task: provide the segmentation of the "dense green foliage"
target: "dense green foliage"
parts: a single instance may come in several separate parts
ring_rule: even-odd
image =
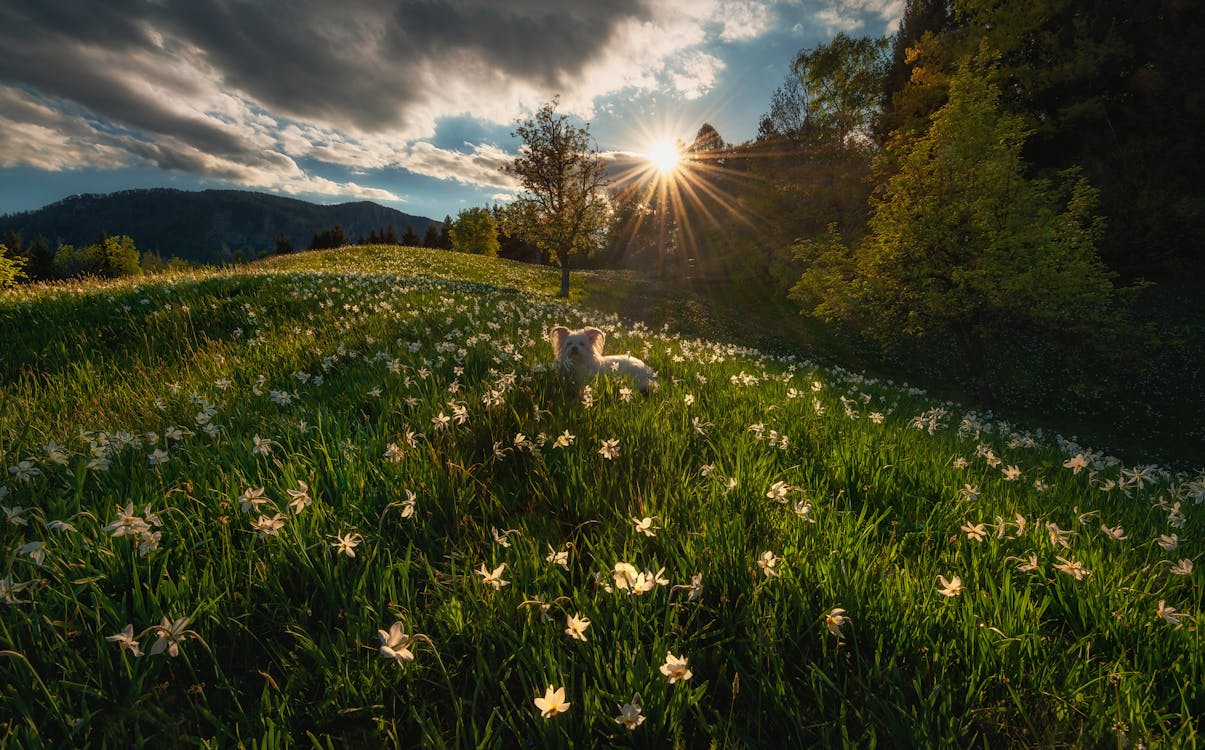
[[[1106,337],[1116,302],[1110,277],[1094,250],[1100,224],[1092,215],[1095,193],[1083,178],[1072,180],[1064,207],[1051,184],[1027,178],[1020,156],[1025,136],[1020,118],[1001,112],[990,54],[967,61],[950,83],[947,103],[932,117],[928,130],[917,138],[901,131],[887,148],[884,161],[891,166],[883,190],[871,199],[872,212],[864,240],[850,249],[837,238],[806,241],[798,249],[807,270],[791,293],[819,316],[843,320],[887,343],[937,333],[954,342],[970,370],[983,406],[993,403],[984,349],[1022,329],[1047,337],[1062,333],[1070,339],[1086,336]]]
[[[488,209],[481,207],[472,207],[459,212],[449,231],[452,247],[455,251],[495,257],[498,255],[499,245],[498,231],[493,215]]]
[[[557,272],[469,255],[372,247],[274,257],[242,270],[14,291],[0,296],[0,463],[4,468],[0,542],[8,551],[0,577],[0,742],[17,746],[166,744],[372,746],[996,746],[1196,745],[1205,713],[1199,557],[1205,478],[1122,464],[1096,451],[843,370],[642,328],[554,300]],[[579,393],[550,368],[549,326],[601,324],[610,350],[638,353],[659,371],[661,388],[630,400],[623,379],[600,379]],[[535,700],[562,687],[568,711],[544,718]],[[614,284],[608,274],[578,274],[576,288]]]
[[[0,289],[16,284],[18,280],[22,279],[25,275],[22,269],[26,261],[22,258],[9,256],[7,246],[0,243]]]
[[[54,268],[56,278],[70,278],[80,276],[92,276],[100,278],[114,278],[141,274],[140,256],[131,238],[125,235],[118,237],[103,236],[98,242],[78,249],[69,245],[60,246],[54,254]]]

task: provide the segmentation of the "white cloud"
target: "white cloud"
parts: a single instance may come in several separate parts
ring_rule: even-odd
[[[40,96],[0,85],[0,164],[56,169],[147,164],[284,192],[400,199],[388,190],[311,175],[302,165],[310,160],[346,168],[354,174],[393,169],[508,193],[516,184],[498,168],[512,157],[491,144],[469,144],[455,151],[429,143],[441,118],[465,116],[503,125],[529,114],[554,95],[561,94],[561,110],[591,120],[598,100],[621,93],[654,92],[693,101],[716,87],[726,66],[706,45],[749,41],[771,30],[778,16],[771,0],[661,0],[641,8],[635,4],[564,6],[559,2],[476,6],[467,0],[447,4],[442,12],[463,14],[475,27],[455,26],[443,16],[427,18],[442,42],[398,48],[389,34],[391,27],[402,32],[427,6],[381,5],[363,0],[346,0],[338,7],[312,6],[264,31],[263,49],[224,35],[223,22],[178,7],[133,11],[133,39],[122,45],[100,46],[81,22],[68,29],[46,27],[43,34],[0,33],[0,52],[22,63],[17,79]],[[579,51],[548,35],[504,41],[475,19],[488,15],[524,29],[555,19],[580,26],[580,13],[606,21]],[[842,6],[863,13],[897,13],[904,0],[855,0]],[[224,10],[232,22],[265,14],[253,4]],[[845,18],[832,5],[817,17],[837,25]],[[286,55],[293,45],[313,44],[322,41],[308,56]],[[542,49],[551,57],[547,65],[538,64]],[[295,40],[287,31],[318,36]]]

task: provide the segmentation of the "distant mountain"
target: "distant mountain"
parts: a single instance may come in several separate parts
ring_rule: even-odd
[[[271,252],[282,232],[297,250],[307,249],[315,233],[341,224],[350,240],[392,228],[399,239],[409,224],[420,237],[431,223],[441,223],[425,217],[414,216],[367,201],[329,205],[322,205],[257,192],[226,190],[185,191],[164,188],[131,190],[104,195],[90,194],[74,195],[34,211],[0,216],[0,238],[12,231],[19,232],[27,243],[45,235],[52,248],[59,244],[86,245],[95,242],[102,233],[131,236],[140,251],[153,250],[165,258],[176,257],[207,263],[229,260],[237,250],[247,255]]]

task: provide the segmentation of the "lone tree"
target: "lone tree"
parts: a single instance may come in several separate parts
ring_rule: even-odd
[[[569,290],[569,263],[572,256],[582,254],[588,255],[603,244],[608,223],[608,204],[604,191],[607,184],[605,163],[592,148],[588,125],[580,128],[571,124],[567,115],[555,115],[559,100],[555,98],[540,108],[533,118],[520,122],[513,135],[523,138],[524,146],[512,163],[502,167],[503,171],[519,180],[523,193],[502,212],[504,234],[522,239],[546,253],[563,270],[559,297],[567,297]]]

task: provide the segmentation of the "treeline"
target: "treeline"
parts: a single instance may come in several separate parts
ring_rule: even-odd
[[[316,232],[307,249],[311,250],[330,249],[351,245],[395,245],[441,249],[451,249],[452,243],[448,232],[452,221],[449,215],[442,224],[429,223],[423,237],[418,236],[411,224],[408,223],[400,239],[394,226],[371,230],[368,235],[359,235],[353,243],[341,224]],[[294,252],[293,244],[285,235],[281,234],[274,249],[275,254],[282,254]]]
[[[138,252],[131,237],[102,234],[95,243],[80,247],[63,243],[52,249],[44,237],[40,236],[28,244],[19,233],[8,233],[0,245],[0,288],[23,282],[49,281],[85,277],[104,278],[108,279],[191,268],[195,265],[179,258],[165,259],[151,251]]]

